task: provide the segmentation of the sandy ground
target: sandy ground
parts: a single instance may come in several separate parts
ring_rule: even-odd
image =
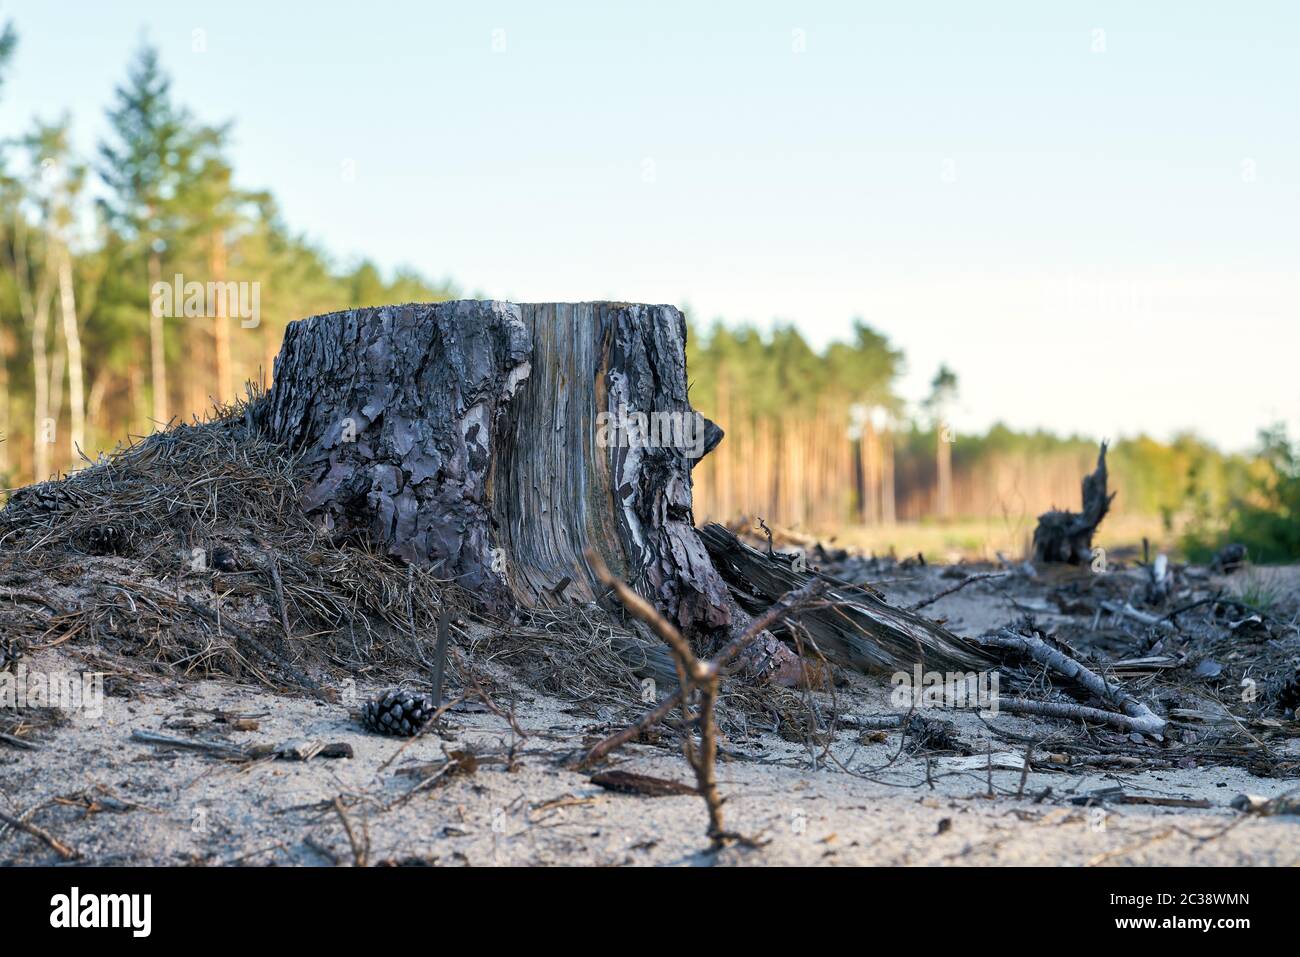
[[[1273,797],[1300,788],[1296,780],[1254,778],[1241,769],[1203,766],[1137,771],[1035,766],[1022,780],[1021,750],[1008,735],[1041,742],[1061,726],[1004,714],[983,721],[976,713],[930,712],[953,722],[974,757],[897,757],[902,733],[841,729],[825,755],[767,732],[723,744],[719,773],[729,826],[757,843],[709,852],[704,804],[697,796],[648,797],[605,790],[564,766],[564,757],[625,723],[626,715],[594,715],[515,685],[510,704],[524,737],[478,703],[453,711],[443,727],[410,744],[364,732],[350,711],[384,688],[361,686],[337,704],[271,693],[231,681],[154,679],[104,697],[101,715],[72,711],[65,724],[35,734],[39,751],[0,746],[0,809],[39,828],[77,856],[62,856],[44,840],[0,822],[0,864],[293,864],[596,865],[1021,864],[1107,866],[1131,864],[1300,865],[1300,816],[1243,816],[1228,805],[1241,792]],[[169,749],[131,739],[136,731],[248,747],[300,741],[348,744],[352,758],[231,762],[209,752]],[[1016,600],[982,583],[941,600],[926,611],[965,634],[996,626],[1017,614]],[[618,768],[688,783],[689,771],[675,744],[628,745],[613,762]],[[882,680],[856,675],[838,692],[843,712],[858,718],[896,712]],[[1117,785],[1129,796],[1208,800],[1208,809],[1125,804],[1082,806],[1074,800]],[[33,673],[77,672],[83,666],[67,646],[43,650],[26,663]],[[475,753],[477,769],[426,781],[450,752]],[[940,580],[894,584],[889,597],[900,604],[937,591]],[[213,719],[217,711],[244,715],[256,723],[245,731]],[[1300,573],[1280,572],[1283,587],[1300,586]],[[1285,746],[1300,755],[1300,737]]]
[[[827,763],[814,770],[808,750],[771,735],[727,744],[719,771],[730,826],[762,843],[708,853],[703,803],[695,796],[645,797],[607,791],[559,765],[559,758],[606,728],[557,701],[532,695],[514,701],[523,740],[499,716],[473,709],[453,713],[444,734],[421,737],[386,767],[403,743],[363,732],[344,706],[264,693],[224,681],[161,683],[130,698],[106,697],[101,718],[74,712],[68,724],[43,734],[39,752],[0,748],[0,810],[35,824],[92,864],[352,864],[535,865],[1031,864],[1100,866],[1132,864],[1289,865],[1300,864],[1300,817],[1247,818],[1226,806],[1241,791],[1274,796],[1295,788],[1297,782],[1252,778],[1241,770],[1207,767],[1154,772],[1030,772],[1024,782],[1005,741],[988,745],[1001,756],[990,776],[985,758],[932,758],[904,760],[876,773],[898,750],[899,732],[888,732],[883,742],[858,744],[859,731],[842,731],[831,750],[853,774]],[[351,759],[269,760],[241,766],[201,752],[169,750],[130,740],[135,730],[249,746],[301,739],[351,744]],[[1211,810],[1135,806],[1082,807],[1070,799],[1118,784],[1133,795],[1208,799]],[[673,746],[634,745],[621,752],[619,768],[686,781],[686,764]],[[0,863],[63,864],[57,852],[30,835],[0,826]],[[439,767],[446,752],[469,749],[481,757],[480,767],[401,798],[428,773],[401,773],[421,764]],[[891,711],[880,683],[857,678],[849,690],[855,714]],[[257,730],[235,731],[212,721],[212,710],[256,715]],[[1002,714],[991,721],[1001,730],[1040,737],[1047,732],[1023,719]],[[47,672],[77,667],[56,648],[28,663]],[[962,735],[973,744],[990,740],[977,716],[958,721]]]

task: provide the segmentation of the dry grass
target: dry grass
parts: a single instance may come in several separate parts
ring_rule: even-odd
[[[432,668],[425,652],[443,609],[454,615],[453,635],[461,645],[507,661],[523,661],[541,686],[585,698],[609,695],[611,670],[621,671],[622,698],[633,701],[638,682],[613,650],[612,625],[579,617],[537,616],[515,625],[474,617],[470,598],[428,569],[403,565],[361,538],[334,535],[299,509],[300,460],[256,431],[251,414],[257,395],[244,405],[217,410],[213,418],[154,434],[64,478],[15,490],[0,515],[0,629],[19,636],[29,645],[90,641],[141,666],[157,666],[189,676],[227,675],[317,691],[344,677],[415,679]]]
[[[1000,553],[1008,559],[1019,560],[1025,557],[1036,521],[1035,516],[1026,516],[1016,520],[963,518],[947,523],[934,522],[900,523],[892,525],[845,526],[834,530],[823,539],[827,544],[875,555],[895,554],[901,557],[922,553],[931,563],[955,563],[959,561],[995,561]],[[1178,533],[1166,530],[1157,516],[1109,515],[1099,530],[1095,543],[1109,552],[1140,554],[1143,537],[1149,540],[1153,551],[1178,552]]]

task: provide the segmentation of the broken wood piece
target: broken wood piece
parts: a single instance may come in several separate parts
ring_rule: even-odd
[[[978,640],[982,645],[1021,652],[1039,663],[1068,678],[1104,702],[1116,706],[1121,710],[1132,730],[1158,738],[1162,735],[1167,722],[1115,684],[1109,682],[1074,659],[1037,637],[1004,630],[998,634],[981,636]]]
[[[1125,794],[1120,798],[1120,803],[1128,805],[1142,805],[1198,809],[1209,809],[1215,806],[1211,802],[1205,799],[1197,799]]]
[[[866,590],[826,580],[825,602],[801,612],[801,622],[818,649],[829,661],[866,672],[887,673],[911,669],[917,662],[939,671],[979,671],[995,660],[976,644],[958,636],[937,623],[908,610],[892,606]],[[699,532],[709,553],[742,608],[753,613],[820,576],[816,573],[800,572],[778,558],[772,559],[745,544],[723,526],[711,523]]]
[[[1257,795],[1241,794],[1234,798],[1230,804],[1233,809],[1249,814],[1262,816],[1285,815],[1300,815],[1300,796],[1295,792],[1290,792],[1271,799]]]
[[[314,757],[337,758],[353,758],[352,746],[346,742],[328,743],[294,739],[278,745],[255,745],[245,748],[218,742],[170,737],[146,731],[136,730],[131,733],[131,740],[158,747],[197,751],[207,753],[231,761],[247,761],[270,757],[286,760],[307,761]]]
[[[857,717],[852,718],[852,726],[858,729],[867,730],[885,730],[896,729],[902,726],[909,716],[905,714],[886,714]]]
[[[1105,724],[1130,733],[1146,734],[1145,725],[1124,714],[1068,702],[1035,700],[1022,698],[998,698],[998,712],[1059,718],[1097,724]]]
[[[613,770],[595,773],[589,778],[590,782],[606,790],[649,797],[658,797],[688,795],[699,795],[698,789],[677,781],[660,778],[622,770]]]
[[[40,750],[40,746],[16,736],[5,733],[0,733],[0,742],[21,750]]]
[[[308,761],[316,757],[331,759],[351,759],[354,755],[352,746],[345,742],[328,743],[301,739],[293,739],[278,745],[257,745],[248,749],[247,753],[250,758],[274,757],[281,760]]]
[[[1215,806],[1206,799],[1127,794],[1120,786],[1112,786],[1091,792],[1087,794],[1071,798],[1069,803],[1085,806],[1096,806],[1108,803],[1198,809],[1210,809]]]
[[[247,760],[250,754],[245,749],[219,742],[213,742],[194,739],[175,738],[141,730],[134,730],[129,740],[158,747],[197,751],[212,754],[227,760]]]
[[[1034,562],[1080,564],[1090,564],[1092,560],[1092,540],[1097,528],[1108,511],[1115,494],[1107,491],[1106,443],[1102,441],[1095,471],[1082,480],[1082,511],[1078,513],[1067,511],[1053,510],[1040,515],[1033,537]]]
[[[1165,618],[1140,611],[1127,602],[1121,603],[1110,601],[1102,601],[1101,606],[1104,610],[1127,617],[1142,624],[1152,627],[1156,627],[1166,631],[1177,632],[1177,626]]]
[[[934,759],[936,766],[945,771],[983,771],[990,769],[1021,771],[1026,767],[1025,752],[996,752],[958,757],[943,757]]]

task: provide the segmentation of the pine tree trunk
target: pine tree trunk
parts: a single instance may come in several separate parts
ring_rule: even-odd
[[[168,422],[168,404],[164,333],[164,322],[159,310],[151,301],[149,327],[153,424],[151,430],[165,428]],[[161,264],[158,254],[151,251],[148,258],[149,286],[151,292],[160,280]]]
[[[11,412],[10,380],[8,366],[14,350],[10,333],[4,322],[0,319],[0,483],[9,488],[15,484],[10,473],[11,465],[9,455],[11,428],[10,416]]]
[[[938,510],[939,517],[944,520],[951,520],[953,513],[952,473],[951,444],[947,423],[940,422],[937,431],[937,460]]]
[[[33,357],[33,466],[34,480],[40,482],[49,479],[54,426],[49,417],[49,365],[47,349],[50,306],[50,298],[43,294],[38,296],[35,308],[31,342]]]
[[[886,429],[881,442],[882,455],[881,460],[881,520],[883,524],[892,526],[896,521],[895,477],[894,468],[894,437],[892,429]]]
[[[684,318],[673,307],[612,303],[547,304],[459,301],[339,312],[292,323],[275,364],[274,387],[253,416],[271,436],[301,450],[312,474],[304,493],[304,507],[342,534],[361,534],[405,560],[431,566],[496,611],[601,600],[605,593],[585,561],[588,548],[705,648],[750,621],[729,596],[692,523],[691,468],[721,437],[721,430],[692,410],[687,397]],[[790,669],[792,654],[771,638],[761,669]]]
[[[64,336],[67,352],[70,414],[70,449],[73,463],[85,448],[85,414],[84,367],[77,315],[71,256],[65,245],[61,251],[59,270],[60,301]]]
[[[229,403],[234,397],[234,383],[232,365],[230,335],[225,296],[217,296],[216,301],[216,313],[213,318],[216,397],[220,403]],[[223,287],[226,279],[227,255],[224,231],[217,229],[212,234],[210,265],[212,281]]]

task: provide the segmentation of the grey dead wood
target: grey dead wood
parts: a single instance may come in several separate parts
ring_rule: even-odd
[[[1053,510],[1040,515],[1033,537],[1033,558],[1037,562],[1079,564],[1091,563],[1092,557],[1092,540],[1097,528],[1109,510],[1114,494],[1107,491],[1108,473],[1106,463],[1107,443],[1102,442],[1095,470],[1082,480],[1082,511],[1077,513],[1063,510]]]
[[[522,304],[494,301],[455,301],[348,310],[291,323],[275,365],[274,387],[249,416],[269,436],[301,452],[308,473],[302,504],[333,536],[362,536],[402,560],[431,567],[494,612],[609,600],[585,557],[592,550],[702,649],[744,633],[751,619],[730,597],[693,525],[690,469],[723,438],[719,428],[692,410],[687,393],[684,317],[675,307],[610,302]],[[786,677],[798,666],[793,653],[769,636],[754,670]],[[648,642],[651,671],[671,664]]]

